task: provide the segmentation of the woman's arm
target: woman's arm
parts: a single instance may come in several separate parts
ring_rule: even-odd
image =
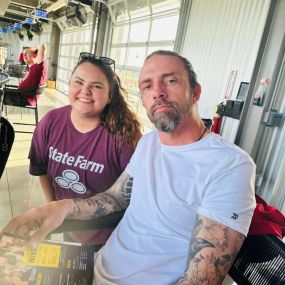
[[[55,194],[54,189],[52,185],[52,183],[50,179],[47,175],[43,175],[39,176],[40,183],[42,188],[47,202],[55,201]]]

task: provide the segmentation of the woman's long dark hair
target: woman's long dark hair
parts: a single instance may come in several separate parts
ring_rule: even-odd
[[[136,116],[129,108],[125,99],[127,93],[121,85],[120,79],[112,69],[111,67],[103,63],[100,59],[93,58],[87,57],[89,58],[84,58],[78,62],[73,71],[72,75],[78,66],[86,62],[93,64],[99,68],[106,76],[109,83],[109,91],[110,103],[106,105],[104,109],[101,114],[100,121],[101,119],[101,124],[105,126],[109,132],[120,135],[134,150],[141,135],[141,126]]]

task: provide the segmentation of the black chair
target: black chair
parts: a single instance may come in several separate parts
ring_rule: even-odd
[[[8,65],[4,65],[3,67],[6,73],[7,73],[12,77],[14,77],[20,79],[24,77],[26,75],[27,71],[27,65],[17,64],[6,64]]]
[[[245,285],[285,285],[285,245],[283,241],[277,237],[272,235],[253,235],[247,237],[229,272],[229,274],[234,281],[238,284]]]
[[[33,99],[34,98],[36,103],[35,106],[28,105],[24,106],[17,106],[13,105],[13,107],[28,109],[33,111],[35,116],[35,120],[34,123],[13,122],[13,124],[18,125],[32,126],[36,126],[39,120],[38,109],[38,104],[37,99],[38,101],[38,96],[43,93],[44,89],[45,91],[46,84],[40,86],[39,87],[22,90],[18,90],[16,85],[5,85],[4,90],[4,95],[5,97],[5,93],[22,95],[23,96],[30,94],[28,95],[33,95]],[[14,130],[16,131],[14,132],[23,133],[33,133],[33,131]],[[10,106],[5,104],[4,103],[5,108],[5,112],[8,117],[8,111],[7,106]]]
[[[14,130],[12,126],[8,120],[2,116],[1,115],[0,122],[0,179],[3,173],[13,144],[15,136],[15,134]]]
[[[10,153],[14,140],[15,135],[14,130],[12,126],[8,120],[2,116],[1,109],[2,111],[2,105],[4,94],[3,89],[3,85],[9,81],[9,75],[6,73],[1,71],[0,74],[0,179],[2,175]]]

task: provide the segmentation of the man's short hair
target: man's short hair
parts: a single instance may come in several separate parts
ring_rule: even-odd
[[[38,49],[33,47],[30,47],[26,49],[26,52],[29,52],[31,54],[37,55],[38,51]]]
[[[172,56],[176,57],[180,59],[184,65],[185,69],[188,74],[188,77],[191,88],[194,90],[195,87],[199,84],[197,80],[197,76],[194,70],[193,69],[192,65],[189,60],[184,57],[173,51],[165,50],[157,50],[148,55],[145,60],[146,61],[153,56],[158,55]]]

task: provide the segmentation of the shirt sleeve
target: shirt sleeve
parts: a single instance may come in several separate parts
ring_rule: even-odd
[[[34,132],[29,153],[30,166],[29,167],[29,172],[31,175],[38,176],[47,174],[48,162],[47,145],[48,141],[47,136],[48,118],[48,114],[46,114],[37,125]]]
[[[142,140],[143,136],[139,141],[135,150],[128,164],[127,165],[126,169],[125,169],[129,176],[134,177],[135,173],[136,160],[138,155],[138,153],[141,147]]]
[[[243,154],[229,159],[220,166],[214,167],[217,169],[207,183],[206,189],[204,195],[201,206],[198,209],[198,213],[213,220],[221,223],[245,235],[247,235],[254,209],[256,205],[254,193],[255,169],[254,163],[248,158],[242,158]]]
[[[133,150],[129,147],[131,146],[126,146],[121,152],[120,156],[120,160],[121,170],[124,171],[130,160],[133,154]]]

